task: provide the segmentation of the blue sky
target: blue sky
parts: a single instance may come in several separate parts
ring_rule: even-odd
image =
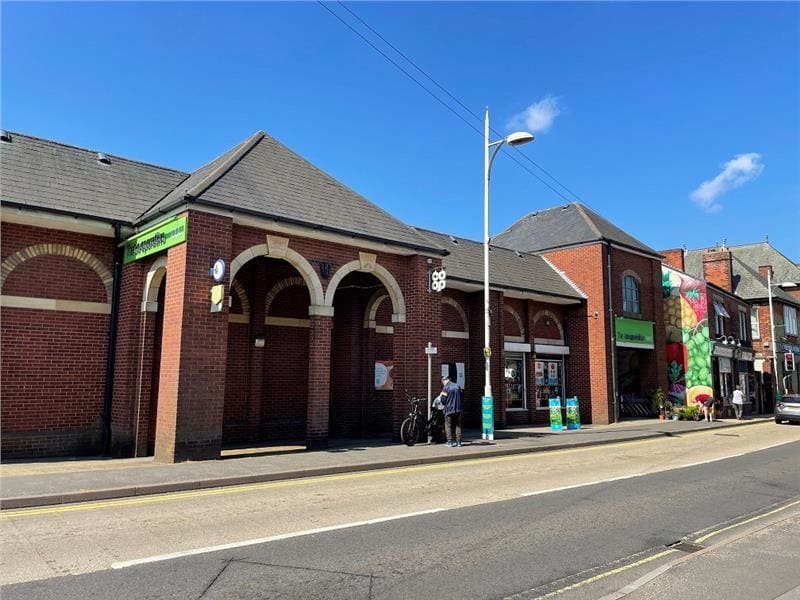
[[[800,216],[800,3],[662,3],[354,3],[346,5],[477,113],[490,105],[493,127],[505,133],[516,126],[536,128],[537,140],[522,149],[591,207],[654,248],[709,246],[725,238],[732,244],[760,241],[766,236],[791,259],[800,261],[797,233]],[[2,123],[5,128],[185,170],[193,170],[261,128],[328,172],[408,223],[479,239],[482,234],[482,139],[316,3],[2,3]],[[495,234],[526,213],[566,202],[506,157],[499,157],[493,169],[491,222]],[[327,5],[356,27],[358,24],[340,5]]]

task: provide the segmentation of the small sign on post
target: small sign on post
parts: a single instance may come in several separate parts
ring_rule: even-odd
[[[494,401],[492,396],[482,396],[482,439],[489,440],[494,440]]]

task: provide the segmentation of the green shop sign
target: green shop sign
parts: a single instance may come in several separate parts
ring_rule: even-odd
[[[622,347],[646,349],[654,349],[654,343],[653,322],[619,317],[615,317],[616,343],[617,347]]]
[[[177,216],[162,222],[157,225],[135,235],[124,242],[124,263],[129,263],[185,242],[187,237],[188,225],[187,216]]]

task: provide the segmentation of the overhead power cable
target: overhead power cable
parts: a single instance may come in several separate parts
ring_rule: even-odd
[[[474,112],[457,97],[435,79],[412,59],[352,10],[339,0],[336,0],[338,4],[359,22],[411,65],[472,117],[482,124],[484,119]],[[483,137],[483,131],[472,125],[461,115],[380,49],[346,21],[319,0],[318,3],[361,39],[402,72],[446,108]],[[576,200],[581,198],[539,164],[518,148],[514,147],[517,154],[533,165],[558,185],[565,190]],[[554,188],[537,174],[529,169],[512,155],[504,150],[507,156],[556,194],[566,201],[572,201],[558,190]],[[491,131],[499,137],[503,135],[495,129],[490,127]]]

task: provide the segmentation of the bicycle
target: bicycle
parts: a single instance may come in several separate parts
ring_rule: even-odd
[[[443,411],[439,409],[436,405],[432,408],[430,421],[420,410],[420,403],[425,399],[419,398],[411,397],[406,394],[408,402],[411,404],[411,410],[408,417],[402,423],[400,429],[400,440],[408,446],[412,446],[418,442],[422,433],[425,432],[434,442],[438,442],[442,440],[444,436],[444,422]]]

